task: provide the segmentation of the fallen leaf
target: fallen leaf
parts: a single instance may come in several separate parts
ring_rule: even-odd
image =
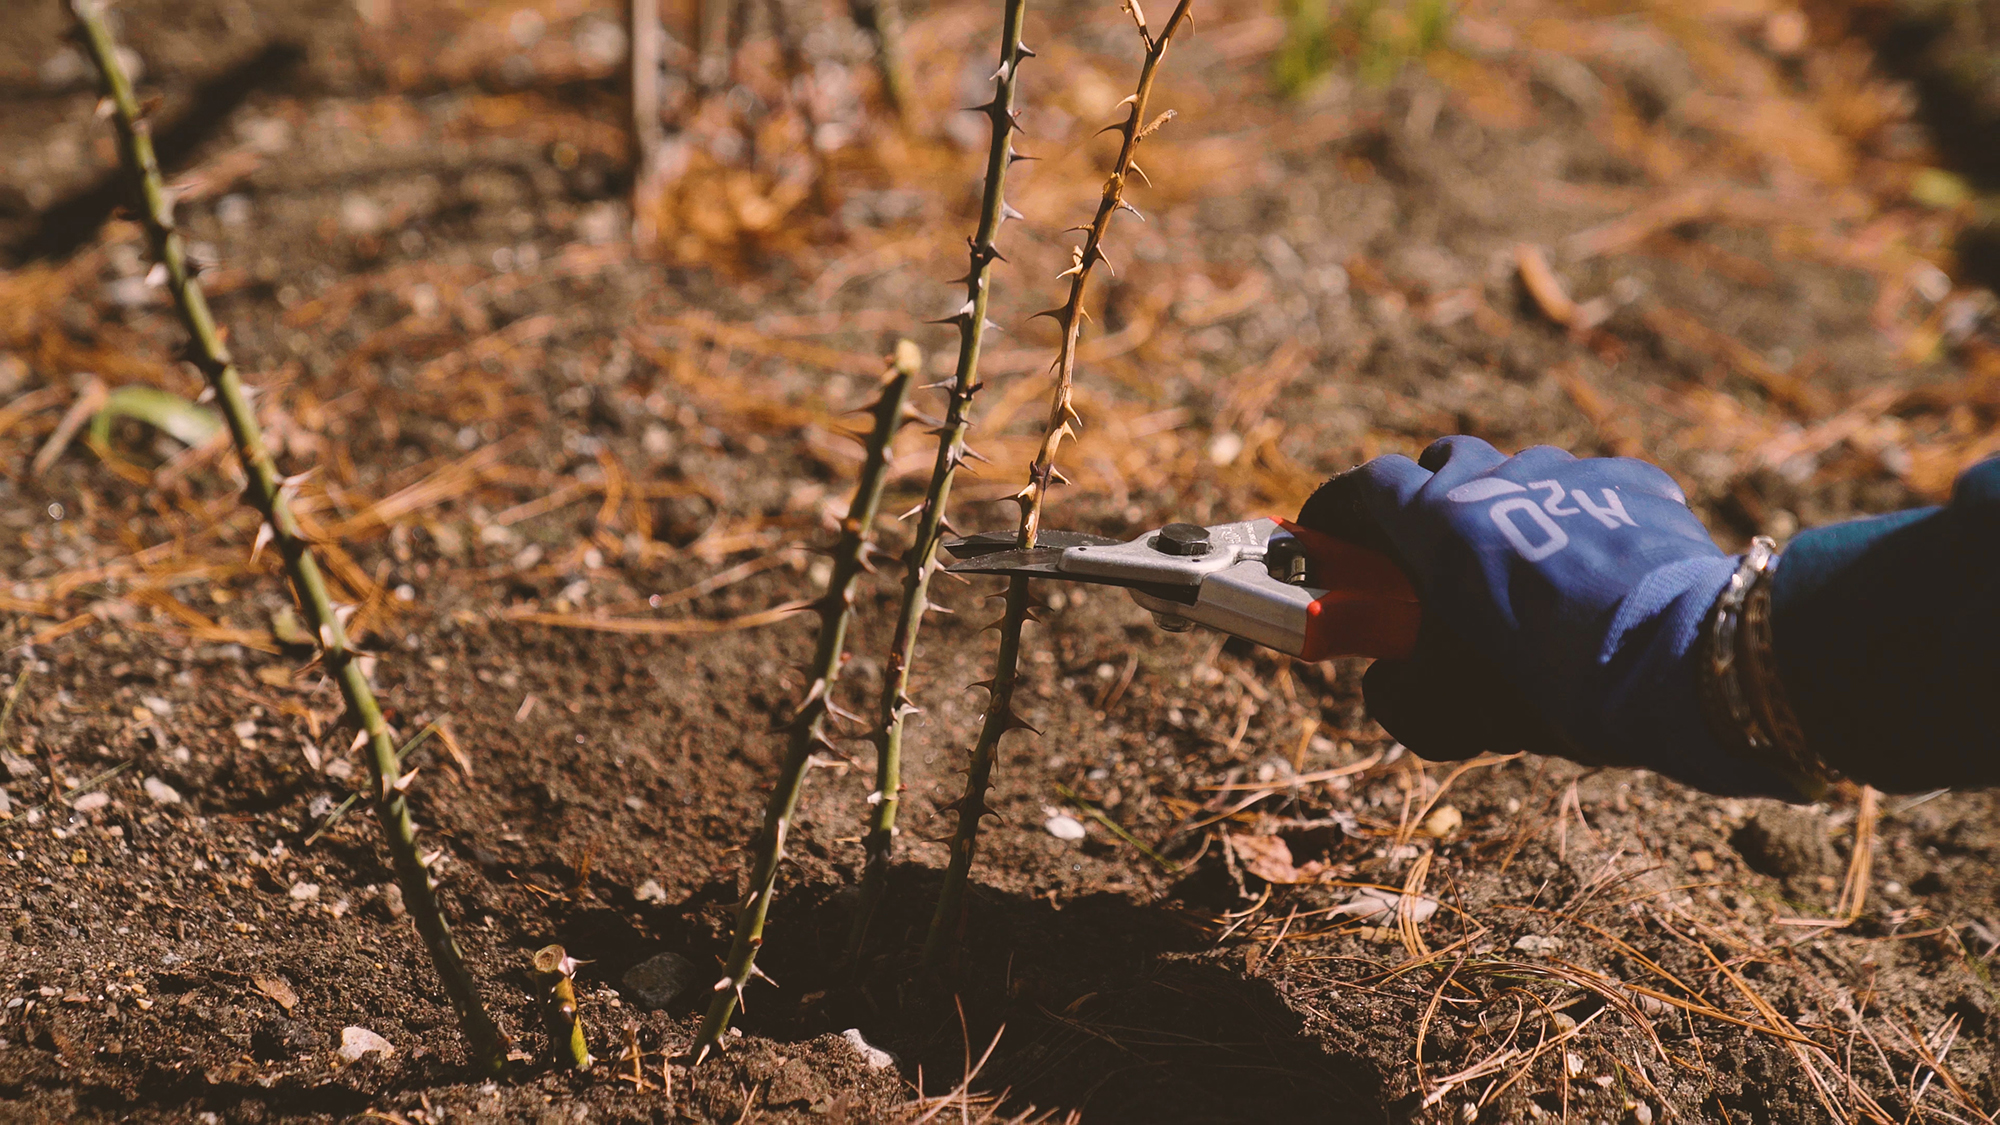
[[[1335,909],[1333,913],[1365,920],[1383,915],[1394,916],[1404,896],[1398,891],[1369,887],[1359,888],[1347,903]],[[1428,896],[1417,896],[1410,901],[1408,909],[1411,921],[1420,923],[1429,919],[1439,907],[1437,900]]]
[[[1300,873],[1293,863],[1289,847],[1282,838],[1274,836],[1244,836],[1230,835],[1226,840],[1249,873],[1267,882],[1277,884],[1291,884],[1300,881]]]

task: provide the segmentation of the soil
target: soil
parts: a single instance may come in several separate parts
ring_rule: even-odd
[[[813,626],[805,615],[750,629],[728,623],[815,592],[858,456],[831,435],[903,333],[949,372],[953,333],[918,322],[954,307],[985,135],[950,113],[983,89],[998,9],[959,1],[907,13],[916,98],[899,132],[875,99],[865,42],[829,10],[800,37],[815,74],[809,114],[789,91],[767,11],[749,12],[732,88],[702,102],[684,79],[692,52],[669,46],[670,178],[657,250],[631,253],[616,10],[607,4],[133,3],[119,7],[216,306],[299,493],[398,731],[446,730],[414,751],[413,805],[462,943],[520,1057],[503,1080],[475,1080],[367,815],[334,815],[364,775],[220,444],[189,450],[131,419],[32,461],[92,385],[200,389],[116,188],[113,151],[59,5],[29,6],[0,31],[0,699],[0,1114],[13,1121],[872,1121],[1038,1112],[1092,1122],[1972,1120],[2000,1104],[2000,810],[1987,792],[1835,797],[1810,808],[1709,797],[1651,775],[1533,756],[1429,765],[1404,752],[1362,713],[1358,661],[1302,665],[1209,636],[1166,634],[1113,592],[1058,590],[1024,646],[1026,731],[1005,740],[956,959],[941,977],[918,970],[958,783],[992,660],[985,583],[943,583],[920,650],[903,841],[886,909],[858,966],[843,963],[871,765],[860,730],[808,783],[754,985],[727,1051],[691,1069],[682,1058],[721,957]],[[1419,53],[1401,7],[1333,26],[1331,64],[1290,98],[1270,78],[1288,26],[1263,8],[1216,9],[1168,59],[1158,98],[1179,113],[1145,149],[1144,225],[1121,216],[1078,381],[1086,425],[1049,523],[1102,533],[1292,509],[1329,472],[1451,432],[1657,459],[1725,543],[1939,499],[2000,422],[2000,329],[1952,252],[1978,207],[1921,131],[1918,103],[1836,8],[1494,2],[1458,9],[1443,46]],[[954,522],[999,527],[1038,432],[1052,337],[1034,324],[1106,159],[1087,137],[1129,87],[1136,37],[1114,5],[1053,4],[1030,14],[1024,148],[1003,248],[975,445],[994,462],[960,490]],[[553,941],[574,955],[595,1070],[551,1067],[529,957]],[[871,711],[900,582],[889,564],[863,590],[840,694]],[[662,952],[687,958],[699,985],[644,1011],[624,974]],[[931,440],[916,426],[900,437],[888,511],[921,497]],[[1368,885],[1409,891],[1425,922],[1338,911]],[[1522,285],[1524,246],[1539,248],[1574,307]],[[342,1057],[350,1027],[386,1038],[392,1051]],[[845,1031],[895,1056],[875,1068]]]

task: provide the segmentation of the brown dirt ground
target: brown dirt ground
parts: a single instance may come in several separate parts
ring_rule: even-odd
[[[690,1039],[698,997],[645,1013],[616,991],[629,966],[664,950],[716,965],[805,648],[809,625],[641,636],[575,627],[604,619],[716,623],[810,594],[857,456],[827,433],[905,332],[947,364],[951,333],[916,321],[951,310],[984,135],[949,110],[976,99],[992,53],[994,4],[950,2],[910,13],[917,96],[907,135],[886,126],[844,17],[814,20],[812,118],[788,95],[759,9],[730,92],[703,105],[670,79],[673,167],[656,257],[628,253],[614,8],[597,2],[120,5],[211,286],[277,443],[313,525],[346,544],[333,563],[398,729],[450,728],[419,752],[415,808],[487,998],[529,1055],[543,1051],[527,957],[552,940],[582,959],[583,1011],[601,1056],[634,1027],[649,1089],[602,1068],[474,1083],[365,816],[306,840],[360,776],[330,688],[275,624],[288,604],[219,446],[187,451],[133,422],[29,469],[89,380],[197,390],[134,226],[110,214],[112,153],[56,3],[25,6],[0,31],[0,690],[18,699],[0,737],[0,1114],[12,1120],[874,1121],[935,1109],[998,1034],[971,1087],[993,1099],[1098,1121],[1972,1121],[2000,1102],[1998,809],[1989,793],[1884,797],[1858,919],[1824,926],[1852,864],[1859,795],[1807,809],[1709,798],[1648,775],[1525,757],[1455,772],[1401,755],[1359,711],[1357,664],[1295,665],[1207,637],[1164,635],[1116,595],[1068,591],[1026,643],[1028,733],[1006,741],[959,958],[943,989],[914,970],[963,753],[990,658],[978,585],[948,587],[923,644],[904,840],[891,907],[858,971],[838,965],[858,859],[867,753],[812,775],[762,962],[732,1049],[699,1069],[661,1065]],[[1293,102],[1267,78],[1286,25],[1260,6],[1197,7],[1198,33],[1171,56],[1159,96],[1180,115],[1145,151],[1147,224],[1121,221],[1078,389],[1088,426],[1051,522],[1095,531],[1292,508],[1325,473],[1450,432],[1654,456],[1679,476],[1723,542],[1932,499],[1994,440],[2000,381],[1993,301],[1952,252],[1978,207],[1934,161],[1911,89],[1885,76],[1843,6],[1704,5],[1475,0],[1439,50],[1373,82],[1353,62],[1397,54],[1399,10],[1337,29],[1342,62]],[[1022,169],[976,444],[996,462],[961,494],[960,525],[996,524],[1036,436],[1049,338],[1024,317],[1046,302],[1105,155],[1087,136],[1127,89],[1135,44],[1113,5],[1060,3],[1033,12]],[[1443,905],[1410,934],[1333,913],[1361,885],[1412,881]],[[867,588],[844,688],[858,710],[879,683],[894,570]],[[1518,282],[1518,244],[1539,245],[1585,314],[1565,330]],[[890,507],[913,503],[931,454],[914,428],[900,440]],[[334,1050],[348,1025],[386,1036],[395,1054],[345,1065]],[[871,1071],[838,1033],[855,1027],[899,1062]],[[1274,840],[1308,876],[1273,884]],[[1044,829],[1057,812],[1086,821],[1074,844]]]

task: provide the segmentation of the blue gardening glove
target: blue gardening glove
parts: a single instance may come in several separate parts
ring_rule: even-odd
[[[1758,763],[1727,754],[1707,729],[1697,695],[1697,644],[1703,620],[1738,564],[1715,545],[1672,479],[1656,466],[1630,459],[1579,459],[1552,447],[1534,447],[1510,459],[1480,439],[1457,435],[1436,441],[1414,462],[1400,456],[1381,457],[1323,484],[1301,510],[1298,523],[1383,552],[1397,561],[1422,597],[1424,614],[1417,647],[1408,659],[1376,661],[1363,681],[1370,714],[1410,749],[1429,758],[1464,758],[1487,750],[1551,752],[1591,763],[1644,767],[1714,792],[1799,798],[1791,783]]]

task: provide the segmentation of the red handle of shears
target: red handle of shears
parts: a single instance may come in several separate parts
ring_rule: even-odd
[[[1309,606],[1303,660],[1316,661],[1336,656],[1408,657],[1415,648],[1422,611],[1415,591],[1399,567],[1388,556],[1279,518],[1278,523],[1299,540],[1307,558],[1306,584],[1328,592]]]

